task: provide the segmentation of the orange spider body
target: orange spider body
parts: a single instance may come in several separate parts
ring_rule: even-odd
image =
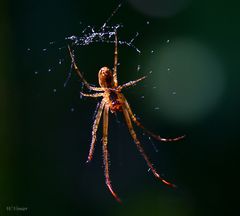
[[[121,90],[114,87],[113,75],[111,70],[107,67],[102,67],[99,72],[98,75],[99,81],[99,85],[103,88],[107,88],[104,93],[103,97],[108,105],[111,111],[112,112],[121,111],[123,110],[122,107],[124,103],[122,94],[120,92]]]
[[[174,187],[174,184],[171,183],[162,178],[155,169],[145,153],[145,152],[134,130],[132,123],[133,122],[138,126],[143,129],[146,133],[154,138],[159,141],[176,141],[182,139],[184,136],[173,138],[164,138],[151,132],[142,125],[135,116],[129,104],[124,96],[121,92],[122,89],[128,87],[132,86],[146,78],[146,76],[143,77],[134,81],[131,81],[122,85],[118,85],[117,74],[117,64],[118,60],[117,56],[118,54],[117,47],[118,43],[117,38],[117,34],[115,34],[115,41],[114,64],[114,68],[113,72],[107,67],[102,67],[99,71],[98,75],[99,83],[100,87],[95,87],[89,84],[84,78],[77,66],[72,52],[70,46],[68,46],[69,51],[73,66],[77,74],[83,83],[89,90],[97,92],[93,94],[88,94],[81,92],[82,95],[86,97],[103,97],[98,108],[94,122],[92,130],[92,139],[87,161],[89,163],[92,159],[97,137],[96,135],[102,114],[103,116],[103,134],[102,138],[103,156],[105,179],[106,184],[109,190],[114,197],[118,202],[122,202],[118,196],[114,191],[111,184],[109,172],[109,165],[108,142],[108,121],[109,109],[112,113],[118,111],[122,112],[129,130],[129,132],[135,143],[139,151],[145,160],[149,168],[157,179],[158,179],[168,186]]]
[[[103,88],[114,88],[113,76],[111,70],[107,67],[103,67],[99,70],[98,77],[99,81],[99,85]]]
[[[123,110],[123,106],[124,102],[123,95],[118,91],[110,90],[110,91],[107,96],[108,98],[108,104],[111,111],[112,112],[120,111],[121,113]]]

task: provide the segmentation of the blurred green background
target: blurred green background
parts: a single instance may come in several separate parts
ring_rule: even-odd
[[[63,85],[70,67],[69,57],[66,49],[58,50],[67,43],[62,39],[73,34],[80,35],[84,27],[88,25],[100,27],[118,5],[118,1],[78,1],[34,0],[6,1],[2,0],[0,10],[1,15],[0,56],[0,216],[11,215],[139,215],[189,216],[198,215],[235,215],[238,183],[239,131],[239,5],[231,1],[192,1],[170,0],[167,4],[162,1],[129,0],[125,2],[117,14],[113,16],[109,24],[123,23],[124,27],[119,32],[119,39],[130,40],[138,30],[139,34],[134,44],[143,52],[139,55],[134,49],[124,46],[119,47],[119,81],[122,83],[149,74],[147,80],[124,92],[135,112],[148,128],[166,137],[171,137],[186,134],[186,140],[173,143],[165,143],[151,142],[140,130],[136,129],[147,153],[156,167],[165,178],[178,185],[178,189],[171,189],[160,183],[152,176],[130,137],[121,115],[118,114],[119,124],[113,114],[110,118],[109,139],[109,148],[111,163],[111,175],[113,187],[122,199],[124,204],[120,205],[115,201],[105,186],[102,164],[101,139],[101,127],[93,161],[86,166],[85,162],[90,144],[93,115],[97,99],[79,99],[80,83],[74,73],[65,89]],[[97,84],[97,71],[103,66],[113,67],[113,44],[93,44],[76,49],[79,67],[90,82]],[[50,46],[49,41],[56,41],[56,45]]]

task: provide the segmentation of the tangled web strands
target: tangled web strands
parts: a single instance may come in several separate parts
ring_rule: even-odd
[[[93,27],[89,26],[82,31],[82,35],[84,36],[79,36],[73,35],[65,38],[65,40],[67,40],[71,42],[71,45],[80,46],[86,46],[92,43],[114,43],[115,41],[114,39],[117,29],[124,26],[120,25],[110,26],[103,25],[99,30],[95,30]],[[139,34],[138,31],[136,34],[131,40],[127,41],[119,40],[117,44],[124,45],[134,48],[138,53],[142,53],[141,52],[133,43],[136,38]]]

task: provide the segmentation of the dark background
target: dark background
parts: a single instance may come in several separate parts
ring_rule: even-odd
[[[239,108],[239,5],[231,1],[189,1],[178,11],[171,13],[160,12],[152,16],[150,7],[147,15],[128,2],[124,3],[118,13],[114,15],[109,24],[123,23],[124,27],[118,33],[120,39],[127,40],[135,35],[138,30],[140,34],[134,44],[143,52],[140,56],[134,49],[120,45],[119,56],[121,64],[119,68],[119,79],[120,83],[135,79],[148,73],[150,67],[154,71],[146,81],[124,92],[134,110],[147,127],[163,136],[170,137],[186,134],[186,138],[182,141],[171,143],[151,143],[146,136],[142,135],[141,130],[136,129],[147,153],[156,167],[165,178],[178,185],[178,189],[171,189],[158,182],[148,170],[127,130],[121,115],[118,114],[119,124],[114,115],[110,115],[109,145],[112,185],[124,202],[120,206],[113,198],[105,186],[101,150],[101,126],[98,135],[98,142],[92,163],[85,164],[90,144],[94,110],[97,103],[95,99],[79,99],[80,83],[74,73],[66,88],[63,87],[70,67],[69,56],[65,49],[57,49],[66,45],[65,36],[80,35],[85,25],[100,27],[118,5],[118,1],[44,1],[20,0],[22,1],[1,1],[0,66],[0,215],[118,215],[182,215],[186,216],[201,215],[235,215],[236,200],[238,196],[239,148],[238,126]],[[97,85],[97,71],[104,65],[113,66],[113,45],[105,44],[94,44],[76,49],[79,66],[89,81]],[[175,65],[176,80],[168,85],[163,80],[169,80],[166,71],[158,71],[158,56],[165,55],[176,44],[189,39],[192,52],[183,49],[179,51],[186,54],[179,67],[178,56],[169,61],[170,67]],[[195,63],[191,60],[200,49],[202,61]],[[170,87],[173,92],[178,85],[178,90],[175,98],[164,92]],[[192,64],[190,72],[186,74],[183,66]],[[203,81],[194,80],[196,70]],[[49,41],[58,41],[54,46],[49,45]],[[172,7],[178,6],[177,1],[172,1]],[[210,57],[217,63],[210,67],[212,61]],[[59,59],[63,59],[63,63],[58,65]],[[141,70],[137,71],[137,65],[141,65]],[[170,39],[170,46],[165,42]],[[159,151],[155,152],[154,145]]]

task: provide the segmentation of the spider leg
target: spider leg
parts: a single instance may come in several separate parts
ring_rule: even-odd
[[[93,98],[97,97],[101,97],[105,94],[103,93],[98,93],[92,94],[88,94],[81,92],[80,93],[81,95],[87,97],[95,97]]]
[[[103,89],[100,87],[95,87],[90,85],[84,78],[82,74],[78,68],[75,61],[74,55],[69,45],[68,44],[68,48],[72,62],[74,69],[79,77],[86,87],[90,90],[98,91],[102,91]]]
[[[136,84],[137,83],[145,79],[146,78],[148,77],[146,76],[144,76],[136,80],[132,81],[130,81],[118,87],[118,89],[122,90],[120,89],[124,88],[129,87]]]
[[[104,109],[103,118],[103,136],[102,140],[103,144],[103,152],[104,166],[105,178],[105,182],[109,190],[113,196],[117,201],[121,203],[121,201],[117,194],[113,191],[111,184],[109,173],[109,163],[107,143],[108,143],[108,118],[109,108],[107,104]]]
[[[87,161],[86,161],[87,163],[91,161],[93,156],[94,150],[95,145],[97,136],[96,135],[98,128],[99,123],[101,118],[102,113],[105,103],[105,102],[106,101],[102,100],[98,109],[97,112],[94,122],[92,130],[92,139],[90,148]]]
[[[117,31],[115,31],[115,44],[114,59],[114,63],[113,78],[114,86],[116,87],[118,86],[117,73],[118,56],[118,42],[117,35]]]
[[[177,141],[184,138],[185,136],[185,135],[173,138],[164,138],[159,135],[157,135],[145,128],[137,119],[133,113],[130,107],[130,106],[125,98],[124,97],[125,105],[125,106],[131,118],[135,124],[144,130],[144,131],[155,139],[157,140],[166,142]]]
[[[160,176],[157,172],[148,158],[140,142],[137,137],[132,125],[131,119],[129,115],[128,111],[124,106],[123,108],[123,112],[126,122],[127,125],[130,133],[139,151],[145,160],[148,166],[156,178],[157,178],[165,184],[171,187],[176,187],[175,185],[167,181]]]

